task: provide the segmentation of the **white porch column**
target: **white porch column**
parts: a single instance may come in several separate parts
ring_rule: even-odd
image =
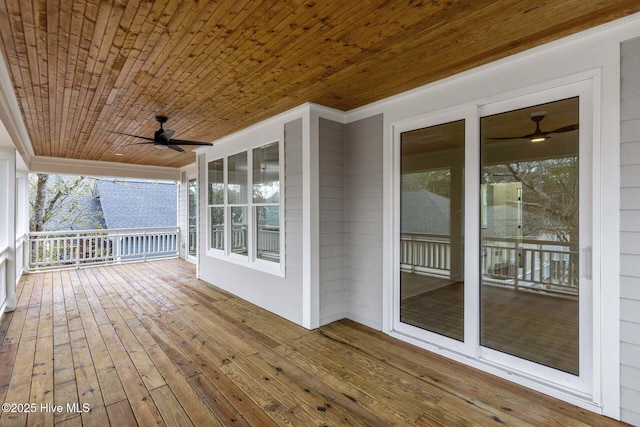
[[[16,156],[15,149],[10,147],[0,147],[0,247],[8,247],[5,278],[6,296],[5,300],[0,302],[0,310],[5,311],[13,311],[16,306],[16,223]]]

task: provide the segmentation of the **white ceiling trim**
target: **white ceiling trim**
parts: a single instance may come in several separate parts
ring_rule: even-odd
[[[92,161],[72,159],[38,156],[34,156],[31,160],[29,167],[30,172],[48,173],[73,175],[136,178],[145,179],[178,181],[180,178],[180,168],[164,167],[100,161]]]
[[[18,151],[28,167],[31,158],[35,156],[32,146],[15,94],[10,75],[4,55],[0,54],[0,120],[4,125],[9,135],[14,146]]]

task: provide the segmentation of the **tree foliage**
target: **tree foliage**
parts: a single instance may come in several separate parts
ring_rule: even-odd
[[[525,236],[537,237],[543,235],[549,235],[562,242],[576,242],[578,237],[579,188],[578,157],[567,157],[556,159],[511,163],[483,167],[483,183],[521,182],[523,187],[522,195],[523,217],[523,232]]]
[[[578,236],[579,188],[578,157],[569,157],[520,162],[516,162],[493,165],[487,165],[482,168],[482,184],[493,184],[517,182],[522,183],[522,235],[533,238],[553,235],[553,239],[562,242],[577,242]],[[402,174],[401,179],[402,192],[425,190],[450,199],[451,174],[449,169],[440,169]]]
[[[401,185],[402,191],[413,191],[426,190],[444,197],[450,198],[451,173],[449,169],[440,169],[438,170],[432,170],[407,173],[401,175]]]
[[[35,232],[42,231],[84,229],[101,228],[101,223],[95,212],[91,212],[87,204],[82,201],[91,196],[95,179],[90,177],[80,176],[70,176],[39,174],[31,174],[29,178],[30,184],[30,203],[31,207],[30,230]]]

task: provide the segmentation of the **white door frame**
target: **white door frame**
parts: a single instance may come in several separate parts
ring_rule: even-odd
[[[186,195],[185,199],[186,205],[186,218],[187,232],[190,233],[189,227],[190,227],[189,219],[190,215],[189,210],[189,200],[190,192],[189,185],[191,180],[194,180],[196,183],[196,196],[198,200],[196,202],[196,253],[195,257],[190,254],[189,241],[189,237],[187,237],[186,242],[187,246],[185,252],[185,256],[188,260],[193,262],[197,262],[198,257],[199,245],[199,231],[198,233],[199,214],[198,216],[199,210],[198,208],[199,204],[199,196],[200,196],[198,188],[199,184],[197,178],[197,172],[187,173],[186,178]]]
[[[393,173],[392,192],[393,196],[392,223],[393,284],[390,302],[391,328],[390,334],[435,352],[596,412],[602,413],[601,366],[601,287],[598,274],[600,254],[595,242],[599,242],[599,219],[597,202],[600,189],[599,160],[599,99],[593,91],[599,83],[599,74],[586,73],[576,77],[532,88],[392,123]],[[581,250],[587,245],[593,248],[592,279],[582,278],[592,290],[580,299],[580,373],[578,377],[520,359],[483,348],[479,344],[479,210],[479,157],[480,139],[479,124],[481,116],[567,98],[580,95],[580,241]],[[465,337],[464,343],[399,322],[400,196],[400,133],[461,119],[466,119],[465,174]],[[584,171],[594,171],[585,176]]]

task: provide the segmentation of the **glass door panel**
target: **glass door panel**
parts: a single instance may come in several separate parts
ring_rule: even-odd
[[[464,246],[464,198],[465,120],[452,122],[401,133],[400,256],[400,322],[460,341],[464,341]]]
[[[580,375],[579,266],[579,98],[575,97],[481,118],[480,253],[481,268],[480,299],[480,345],[491,349],[575,375]]]

